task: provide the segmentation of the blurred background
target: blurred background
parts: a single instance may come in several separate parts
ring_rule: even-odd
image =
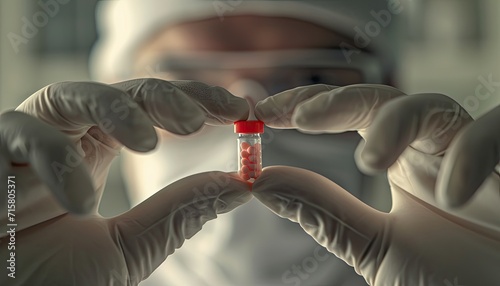
[[[500,0],[442,0],[438,1],[426,0],[407,0],[408,7],[397,17],[403,17],[409,28],[407,32],[398,74],[398,87],[407,93],[436,92],[447,94],[454,98],[475,117],[500,104],[500,40],[498,11],[500,11]],[[2,0],[0,4],[0,111],[14,108],[35,91],[53,82],[72,80],[77,81],[92,80],[88,70],[88,57],[94,42],[98,36],[95,27],[95,8],[98,0],[59,0],[59,9],[49,15],[43,10],[38,1],[19,0],[15,1]],[[110,178],[101,205],[101,215],[112,216],[122,212],[130,207],[127,198],[124,194],[117,161],[111,171]],[[36,22],[35,30],[25,30],[27,21],[31,23]],[[482,92],[489,91],[489,95],[485,96],[478,95],[477,88],[482,85]]]

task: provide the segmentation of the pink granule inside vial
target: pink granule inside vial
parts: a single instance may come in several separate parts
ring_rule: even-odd
[[[239,152],[240,162],[239,174],[244,180],[248,180],[255,179],[262,173],[261,143],[256,143],[252,145],[249,143],[244,141],[239,144]]]
[[[264,133],[264,125],[262,121],[254,120],[252,121],[239,121],[235,122],[235,133],[238,133],[238,155],[239,159],[238,166],[238,172],[241,178],[247,181],[253,182],[257,178],[259,177],[262,171],[262,151],[261,138],[260,134]]]

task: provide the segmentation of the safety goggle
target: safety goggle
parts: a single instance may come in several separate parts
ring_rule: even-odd
[[[201,81],[210,84],[224,86],[237,73],[244,73],[244,77],[254,78],[263,84],[270,93],[298,86],[319,83],[341,86],[358,83],[383,83],[382,66],[378,58],[368,53],[361,51],[353,51],[337,49],[315,49],[311,50],[281,50],[240,52],[206,51],[186,52],[166,55],[159,58],[149,65],[148,71],[151,75],[168,79],[185,79]]]

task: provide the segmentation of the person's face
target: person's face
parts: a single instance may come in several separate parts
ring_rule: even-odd
[[[169,80],[182,79],[201,81],[208,84],[221,86],[227,88],[241,78],[254,80],[262,84],[269,94],[298,86],[319,83],[338,85],[347,85],[361,82],[362,78],[359,72],[351,69],[339,68],[296,66],[290,65],[285,68],[278,63],[279,68],[274,67],[272,62],[269,67],[226,69],[220,69],[225,63],[217,62],[212,69],[191,67],[184,69],[169,69],[158,71],[149,67],[163,57],[170,55],[182,56],[182,54],[197,52],[247,52],[266,51],[335,49],[343,42],[351,44],[353,43],[339,34],[322,27],[302,21],[286,18],[254,16],[235,16],[227,17],[222,21],[217,18],[200,21],[184,23],[168,27],[159,32],[139,49],[135,61],[135,65],[138,77],[151,75],[152,70],[159,73],[154,76]],[[282,59],[280,61],[294,62],[296,58]]]

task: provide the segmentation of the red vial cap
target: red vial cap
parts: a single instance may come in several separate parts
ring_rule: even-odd
[[[249,134],[254,133],[264,133],[264,124],[262,121],[256,120],[251,121],[247,121],[241,120],[243,121],[238,121],[234,122],[234,132],[237,133]]]

